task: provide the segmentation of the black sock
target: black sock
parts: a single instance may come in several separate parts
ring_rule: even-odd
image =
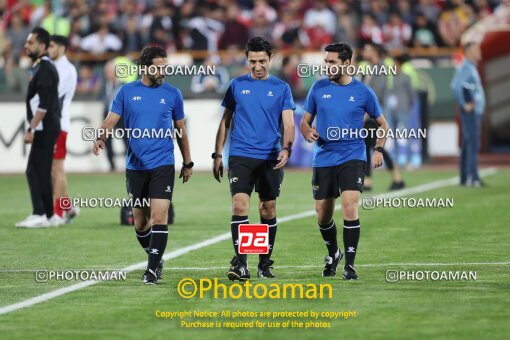
[[[239,260],[240,260],[242,264],[246,265],[247,261],[247,255],[245,254],[239,254],[238,251],[238,244],[239,240],[238,229],[239,225],[244,224],[249,224],[248,216],[244,216],[232,215],[231,224],[231,228],[232,240],[235,253],[238,259]]]
[[[135,230],[136,236],[140,244],[146,253],[148,253],[149,246],[150,244],[151,234],[151,230],[150,228],[144,231],[138,231],[135,227]]]
[[[333,219],[329,224],[323,225],[319,225],[319,229],[321,233],[327,247],[329,255],[333,258],[339,257],[339,251],[337,240],[337,227]]]
[[[346,267],[350,265],[353,266],[356,254],[359,239],[360,235],[360,223],[358,218],[357,220],[349,221],[344,220],[343,238],[344,242],[345,256],[346,257],[345,264]]]
[[[149,248],[148,261],[148,268],[154,271],[160,262],[166,247],[168,238],[168,225],[153,225],[151,235]]]
[[[269,227],[269,250],[268,254],[260,254],[259,257],[259,262],[260,262],[265,259],[269,259],[271,257],[275,242],[276,235],[277,231],[277,220],[275,216],[274,218],[268,219],[261,218],[260,220],[261,224],[267,224]]]

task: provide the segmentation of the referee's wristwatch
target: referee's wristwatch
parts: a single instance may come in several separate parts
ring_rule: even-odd
[[[34,129],[30,127],[29,126],[26,132],[29,133],[33,133],[34,131]]]
[[[286,150],[288,153],[288,158],[290,158],[292,151],[292,150],[291,146],[287,146],[285,147],[281,150]]]
[[[211,156],[212,158],[213,159],[222,158],[222,155],[215,152],[214,153],[213,152]]]
[[[382,148],[384,147],[376,147],[372,150],[380,152],[381,153],[382,153],[384,149]]]
[[[187,163],[187,164],[183,162],[183,167],[188,169],[192,169],[194,165],[194,162],[191,162]]]

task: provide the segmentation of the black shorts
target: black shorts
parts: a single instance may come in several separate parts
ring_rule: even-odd
[[[126,170],[126,185],[128,194],[134,199],[145,199],[149,198],[162,199],[167,199],[171,201],[174,187],[175,169],[174,165],[165,165],[149,170]]]
[[[319,167],[313,168],[312,188],[313,192],[313,196],[315,200],[319,200],[329,198],[335,198],[339,197],[341,192],[348,190],[355,190],[361,192],[363,191],[364,179],[364,173],[366,162],[359,160],[351,160],[336,166],[326,167]]]
[[[228,172],[231,194],[233,196],[238,193],[245,193],[251,196],[254,186],[257,193],[258,191],[259,197],[266,199],[273,200],[279,196],[284,174],[282,169],[272,169],[279,162],[276,160],[264,160],[238,156],[230,156],[228,161],[229,167]]]

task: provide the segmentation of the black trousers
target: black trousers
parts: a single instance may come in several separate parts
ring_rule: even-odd
[[[110,170],[113,171],[116,169],[114,161],[115,154],[114,152],[112,143],[113,139],[111,138],[107,138],[105,142],[106,151],[108,160],[110,165]],[[114,130],[117,129],[123,129],[125,128],[124,123],[124,119],[122,116],[121,118],[118,122],[114,128]],[[128,145],[128,140],[126,134],[123,135],[123,141],[126,149],[127,151]],[[104,118],[106,118],[109,112],[109,108],[106,108],[104,112]]]
[[[41,215],[45,214],[49,219],[53,214],[53,197],[51,173],[54,149],[55,145],[60,133],[58,130],[40,131],[35,131],[32,145],[28,159],[26,173],[32,202],[33,214]]]

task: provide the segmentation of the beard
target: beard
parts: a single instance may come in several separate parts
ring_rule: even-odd
[[[331,66],[328,71],[329,72],[328,76],[327,76],[330,81],[337,82],[341,79],[342,75],[342,70],[340,65],[333,65],[335,66]]]
[[[156,87],[162,85],[164,81],[165,77],[163,76],[148,75],[148,78],[151,84],[151,87]]]
[[[27,50],[27,56],[33,60],[31,61],[35,61],[39,58],[40,54],[39,56],[39,51],[35,51]]]
[[[339,82],[340,79],[342,75],[341,73],[337,73],[339,74],[329,75],[328,74],[328,79],[331,81],[335,82]]]

